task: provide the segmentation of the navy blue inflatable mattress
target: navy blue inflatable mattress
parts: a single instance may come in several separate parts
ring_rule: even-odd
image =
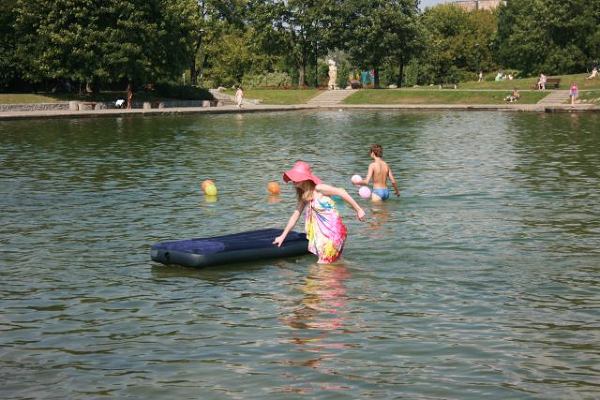
[[[198,238],[158,243],[151,247],[151,256],[152,260],[168,265],[173,264],[191,267],[202,267],[221,264],[300,255],[308,253],[308,244],[305,234],[292,231],[288,234],[282,246],[278,247],[271,242],[282,233],[282,229],[264,229],[259,230],[206,238]]]

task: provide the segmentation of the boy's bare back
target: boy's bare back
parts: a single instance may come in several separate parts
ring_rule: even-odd
[[[370,150],[370,156],[374,161],[369,165],[368,172],[366,179],[357,184],[363,184],[368,185],[371,179],[373,179],[373,190],[382,189],[386,189],[384,194],[373,193],[373,196],[381,197],[386,200],[389,196],[389,191],[387,191],[387,180],[389,179],[397,196],[400,195],[396,182],[391,170],[386,162],[382,160],[383,150],[380,144],[372,144]]]
[[[372,171],[373,185],[374,188],[387,188],[387,180],[389,173],[389,168],[386,162],[381,159],[377,159],[377,160],[371,163],[369,167]]]

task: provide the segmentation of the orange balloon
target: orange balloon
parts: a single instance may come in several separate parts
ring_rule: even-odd
[[[272,181],[268,183],[267,188],[268,192],[273,195],[281,194],[280,193],[280,187],[278,183],[273,181]]]
[[[202,182],[201,187],[203,191],[206,191],[206,187],[210,185],[214,185],[214,182],[212,180],[208,179],[207,179]]]

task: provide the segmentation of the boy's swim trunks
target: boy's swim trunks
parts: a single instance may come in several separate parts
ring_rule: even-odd
[[[372,193],[378,196],[383,200],[387,200],[389,198],[390,194],[390,193],[389,189],[385,188],[375,188],[377,189],[373,189]]]

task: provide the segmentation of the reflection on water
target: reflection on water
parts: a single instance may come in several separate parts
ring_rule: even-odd
[[[325,111],[292,113],[0,122],[0,365],[0,396],[4,399],[43,398],[223,398],[250,399],[327,398],[494,399],[597,398],[598,386],[600,279],[598,240],[600,232],[600,115],[569,114]],[[352,208],[339,204],[349,232],[342,262],[318,266],[313,255],[198,269],[160,266],[150,261],[149,248],[155,242],[285,226],[296,200],[293,186],[281,184],[281,195],[268,197],[264,188],[297,159],[308,160],[322,180],[355,193],[349,177],[368,168],[366,150],[372,142],[381,143],[403,195],[378,204],[355,197],[367,212],[367,222],[357,222]],[[206,198],[198,186],[208,176],[217,182],[219,196]]]
[[[335,264],[316,264],[310,267],[305,282],[302,286],[303,297],[299,308],[294,311],[294,316],[285,320],[291,327],[301,329],[316,329],[330,331],[343,328],[343,324],[346,301],[346,290],[343,282],[351,276],[342,261]],[[294,342],[303,343],[302,339],[294,338]]]
[[[393,233],[391,229],[387,224],[390,219],[390,211],[388,203],[382,202],[377,203],[373,203],[371,206],[371,214],[369,219],[367,222],[371,231],[372,231],[371,236],[374,239],[380,238],[384,238]]]
[[[348,298],[346,293],[345,280],[352,278],[345,264],[342,260],[332,265],[320,264],[314,264],[309,267],[308,274],[300,288],[302,296],[299,302],[290,315],[282,319],[285,324],[293,328],[289,342],[296,346],[299,354],[299,360],[291,360],[286,364],[313,369],[323,374],[332,375],[337,371],[326,365],[338,362],[336,358],[339,352],[357,346],[344,341],[344,334],[348,334],[348,329],[345,325]],[[348,385],[321,385],[320,390],[330,391],[349,390]],[[287,387],[288,391],[307,393],[312,392],[306,386]]]
[[[277,195],[269,195],[267,199],[268,203],[273,204],[274,204],[278,203],[282,201],[281,196]]]

